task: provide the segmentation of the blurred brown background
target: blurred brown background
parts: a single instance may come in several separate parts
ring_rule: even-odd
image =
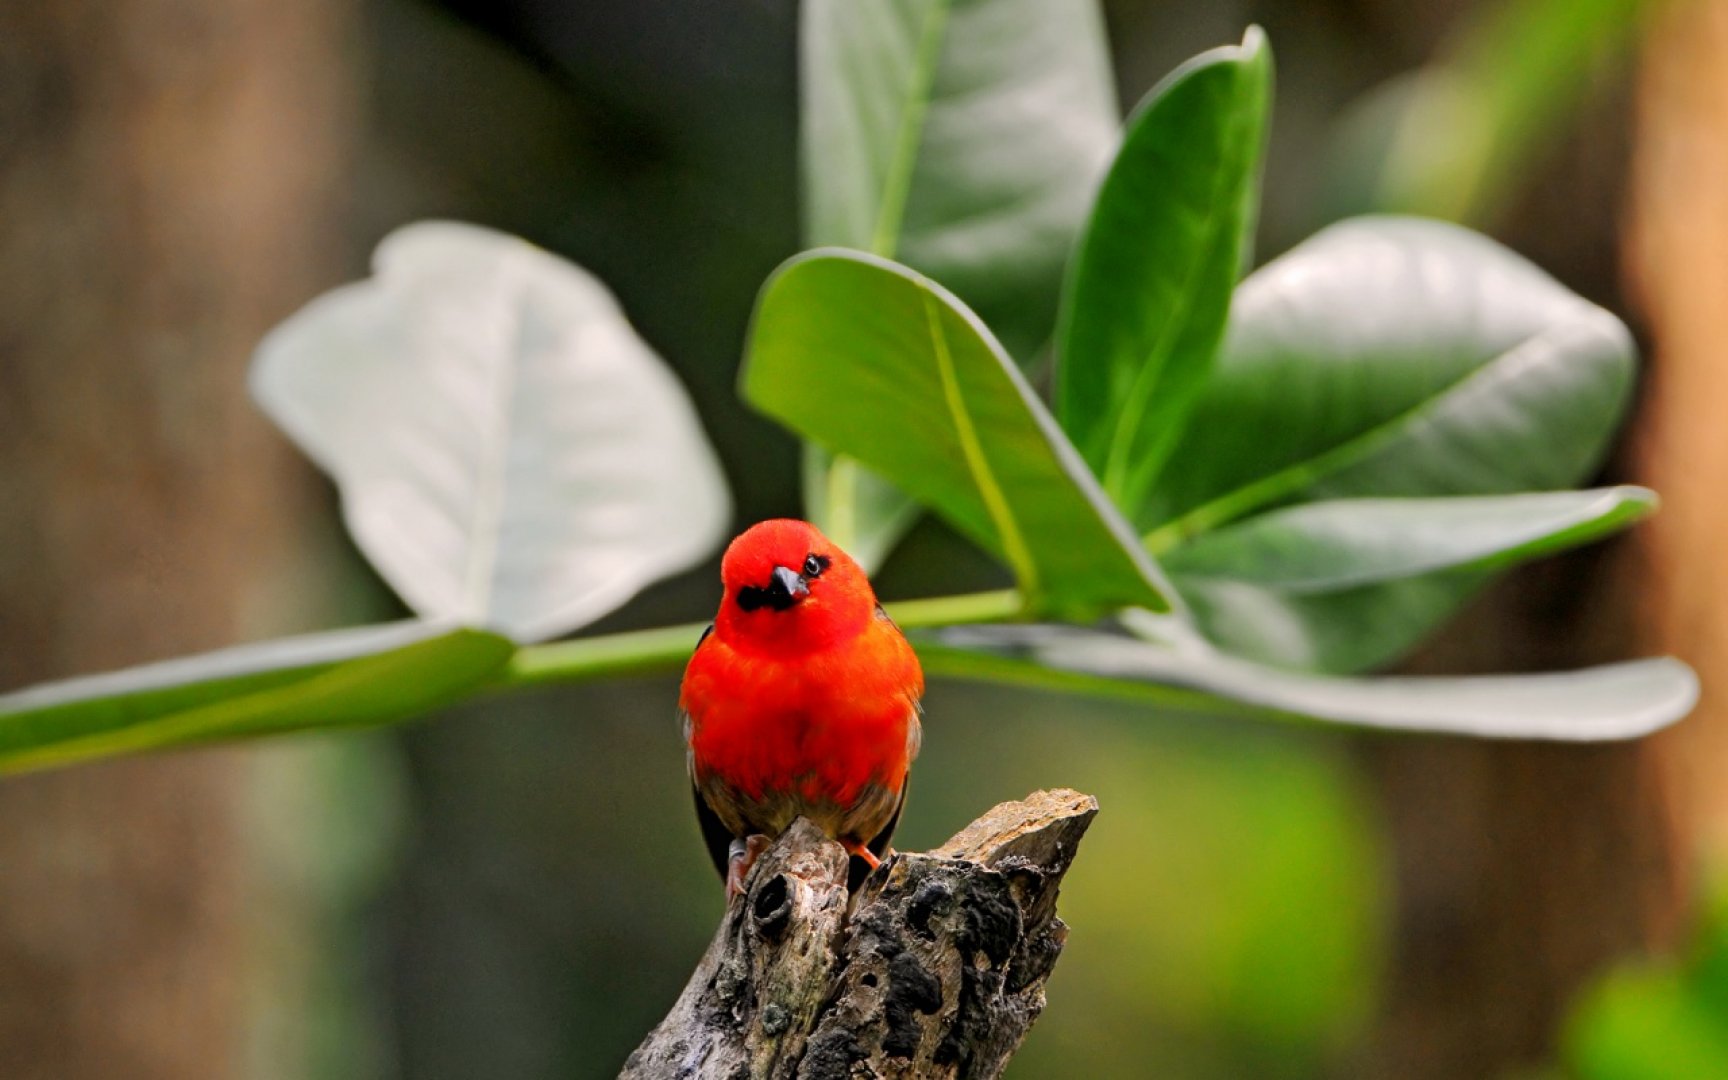
[[[905,845],[935,843],[993,801],[1059,783],[1095,792],[1105,808],[1064,896],[1074,934],[1043,1018],[1011,1074],[1022,1077],[1530,1076],[1564,1058],[1573,999],[1618,959],[1682,947],[1724,833],[1724,728],[1713,686],[1725,643],[1715,485],[1728,474],[1720,348],[1728,269],[1728,5],[1345,0],[1286,3],[1106,3],[1124,103],[1185,57],[1264,24],[1278,57],[1277,100],[1260,251],[1268,258],[1339,215],[1390,204],[1359,152],[1363,97],[1401,73],[1451,63],[1497,12],[1532,10],[1511,53],[1534,65],[1582,19],[1610,28],[1481,200],[1448,206],[1630,321],[1650,349],[1644,402],[1612,477],[1653,484],[1666,507],[1629,542],[1549,562],[1496,588],[1411,664],[1424,672],[1550,668],[1672,649],[1702,672],[1704,707],[1676,731],[1636,745],[1565,747],[1382,738],[1209,721],[974,687],[936,685]],[[737,350],[757,283],[796,246],[794,3],[327,0],[14,0],[0,15],[0,689],[303,629],[390,617],[395,605],[339,535],[330,490],[269,429],[243,392],[249,350],[266,329],[322,290],[360,275],[378,237],[419,217],[460,217],[519,233],[596,271],[692,390],[734,484],[740,522],[797,511],[794,443],[733,397]],[[0,781],[0,1077],[428,1078],[609,1076],[682,986],[721,909],[689,812],[668,679],[495,700],[406,731],[181,754]],[[885,596],[911,596],[994,573],[941,527],[925,522],[880,578]],[[702,618],[715,594],[713,565],[650,591],[606,628]]]

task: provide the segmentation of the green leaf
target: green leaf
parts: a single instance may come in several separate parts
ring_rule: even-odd
[[[1097,630],[1046,625],[956,627],[919,646],[928,674],[983,678],[1084,693],[1139,697],[1175,708],[1285,719],[1304,719],[1384,729],[1459,734],[1479,737],[1591,741],[1635,738],[1675,722],[1691,711],[1698,696],[1697,678],[1685,664],[1668,657],[1593,667],[1573,672],[1515,676],[1331,678],[1285,672],[1229,657],[1189,639],[1174,648]]]
[[[807,244],[851,247],[901,261],[947,284],[984,317],[1022,362],[1028,362],[1049,336],[1063,264],[1118,137],[1117,109],[1101,15],[1094,0],[804,0],[801,31],[802,162]],[[916,504],[890,484],[850,461],[831,469],[827,452],[813,446],[806,451],[806,513],[861,563],[874,570],[916,518]]]
[[[1355,499],[1310,503],[1268,513],[1201,537],[1167,556],[1164,566],[1177,578],[1220,578],[1269,587],[1287,593],[1329,593],[1451,568],[1496,569],[1599,539],[1629,525],[1654,510],[1657,498],[1646,488],[1623,486],[1603,489],[1502,496],[1409,499]]]
[[[975,315],[943,288],[905,267],[861,253],[820,250],[794,258],[771,275],[758,301],[740,389],[753,405],[830,450],[855,457],[916,496],[982,547],[1005,560],[1033,605],[1052,611],[1134,605],[1168,611],[1171,595],[1159,572],[1010,360]]]
[[[1343,674],[1373,670],[1396,661],[1457,610],[1491,578],[1489,572],[1444,571],[1328,593],[1287,592],[1223,578],[1185,578],[1179,582],[1180,591],[1208,639],[1238,656],[1288,669]]]
[[[1586,1080],[1710,1080],[1721,1075],[1724,1061],[1728,1061],[1728,1023],[1721,1012],[1692,992],[1677,971],[1648,962],[1623,965],[1581,995],[1563,1031],[1562,1047],[1570,1075]]]
[[[1570,487],[1596,467],[1625,407],[1633,375],[1633,342],[1619,319],[1565,289],[1532,265],[1483,236],[1454,226],[1416,219],[1370,216],[1332,226],[1250,276],[1237,291],[1224,351],[1173,455],[1182,467],[1164,470],[1139,519],[1154,550],[1163,552],[1200,533],[1277,506],[1313,499],[1516,493]]]
[[[813,246],[845,246],[898,260],[943,283],[967,302],[1025,361],[1049,334],[1062,267],[1118,138],[1119,116],[1100,11],[1095,0],[804,0],[801,34],[802,152],[807,241]]]
[[[614,610],[642,587],[705,558],[723,539],[731,514],[723,474],[683,388],[629,325],[606,288],[583,270],[513,237],[454,223],[421,223],[392,233],[376,250],[374,278],[327,293],[281,325],[260,346],[253,373],[253,392],[264,409],[339,485],[345,519],[360,548],[408,604],[424,617],[495,627],[523,642],[561,635]]]
[[[100,756],[294,730],[358,726],[409,719],[467,694],[504,666],[516,650],[508,639],[482,631],[424,622],[410,622],[331,632],[252,645],[39,686],[0,696],[0,772],[59,765]]]
[[[1166,564],[1208,638],[1238,655],[1291,668],[1339,672],[1364,670],[1397,658],[1453,611],[1497,570],[1603,537],[1635,521],[1655,508],[1655,495],[1643,488],[1621,487],[1601,490],[1467,498],[1357,499],[1306,504],[1264,514],[1204,536],[1170,554]]]
[[[1285,667],[1333,672],[1357,672],[1395,659],[1452,612],[1499,567],[1524,557],[1464,560],[1461,569],[1426,570],[1432,559],[1412,553],[1409,575],[1322,592],[1269,587],[1244,553],[1226,574],[1216,548],[1276,535],[1285,521],[1314,522],[1312,517],[1274,518],[1257,530],[1206,540],[1208,532],[1313,501],[1507,495],[1569,487],[1595,468],[1625,407],[1632,380],[1633,344],[1621,323],[1483,236],[1442,223],[1397,218],[1362,218],[1332,227],[1251,276],[1237,292],[1224,351],[1167,469],[1140,510],[1150,550],[1191,571],[1180,583],[1200,625],[1219,643],[1244,656]],[[1405,542],[1389,534],[1376,544],[1384,553]]]
[[[1134,507],[1161,470],[1215,358],[1255,225],[1260,166],[1270,110],[1271,64],[1263,33],[1252,27],[1241,45],[1212,50],[1185,63],[1155,88],[1130,120],[1126,138],[1104,183],[1067,275],[1057,334],[1057,411],[1063,425],[1120,506]]]

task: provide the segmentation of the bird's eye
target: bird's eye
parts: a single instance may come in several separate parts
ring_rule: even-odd
[[[807,556],[802,569],[803,575],[807,578],[816,578],[831,564],[828,557],[812,553]]]

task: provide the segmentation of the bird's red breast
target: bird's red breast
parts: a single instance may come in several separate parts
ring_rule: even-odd
[[[700,643],[685,672],[679,701],[686,718],[690,771],[699,795],[732,836],[778,833],[797,816],[808,816],[841,841],[867,845],[892,822],[920,736],[917,703],[924,685],[914,650],[878,606],[864,571],[809,523],[778,519],[753,526],[730,545],[721,565],[724,593],[712,630]]]

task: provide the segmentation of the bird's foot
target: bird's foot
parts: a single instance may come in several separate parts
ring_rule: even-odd
[[[769,846],[770,840],[766,835],[754,834],[747,837],[734,839],[730,844],[726,890],[728,900],[744,893],[745,880],[754,863]]]
[[[880,864],[881,860],[863,842],[843,840],[842,845],[851,856],[861,859],[873,872]],[[891,848],[887,854],[892,854]]]

